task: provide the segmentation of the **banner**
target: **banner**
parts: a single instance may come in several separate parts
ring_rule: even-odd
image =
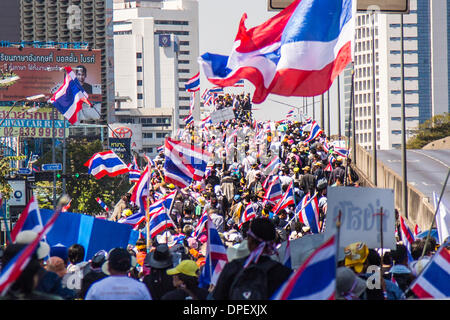
[[[109,146],[110,150],[114,151],[124,162],[124,163],[128,165],[131,161],[131,152],[130,145],[131,139],[129,138],[109,138]]]
[[[327,193],[328,206],[325,229],[325,239],[336,233],[336,223],[339,212],[341,210],[340,247],[344,248],[350,244],[361,241],[366,243],[369,248],[380,248],[381,239],[380,216],[381,208],[383,215],[382,223],[383,237],[383,247],[396,250],[395,229],[394,191],[391,189],[352,187],[329,187]]]
[[[213,124],[221,122],[228,120],[235,119],[233,108],[229,107],[223,109],[212,112],[211,111],[210,118],[211,116],[211,121]]]
[[[142,150],[143,146],[142,129],[142,124],[127,124],[117,123],[115,124],[110,124],[108,130],[108,134],[109,138],[130,138],[131,140],[130,145],[131,149],[138,152]]]
[[[28,138],[53,138],[52,129],[52,108],[40,108],[36,111],[30,113],[26,112],[28,108],[18,107],[13,108],[9,114],[7,113],[12,107],[0,107],[0,122],[2,122],[0,129],[0,137],[5,137],[18,136]],[[55,129],[55,138],[63,138],[64,134],[64,118],[62,114],[56,110],[54,111],[55,117],[54,125]],[[66,138],[69,134],[69,129],[70,123],[66,120]]]

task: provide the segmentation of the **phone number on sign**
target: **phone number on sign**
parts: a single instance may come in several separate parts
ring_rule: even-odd
[[[17,128],[19,127],[5,127],[0,129],[0,136],[6,137],[13,136],[27,137],[42,138],[52,138],[53,136],[52,132],[52,128],[23,127]],[[64,135],[64,128],[55,128],[55,138],[62,138]],[[66,132],[66,136],[68,136],[68,129]]]

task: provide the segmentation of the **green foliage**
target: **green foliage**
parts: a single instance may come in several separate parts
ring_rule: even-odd
[[[11,169],[10,165],[10,161],[4,158],[0,160],[0,194],[4,197],[2,198],[9,199],[10,195],[13,191],[12,187],[10,185],[6,179],[6,176],[10,174]]]
[[[95,153],[104,151],[101,140],[89,141],[82,139],[66,139],[66,156],[67,160],[66,165],[66,174],[73,176],[66,179],[66,192],[72,200],[69,211],[78,212],[93,215],[102,212],[103,208],[96,202],[96,197],[100,197],[110,208],[131,188],[127,174],[112,178],[106,176],[98,180],[93,176],[88,174],[88,168],[84,165]],[[38,183],[41,187],[39,202],[43,207],[49,204],[48,199],[50,199],[50,206],[52,206],[52,189],[45,188],[45,184],[53,185],[53,182]],[[52,153],[50,150],[39,160],[38,165],[51,162]],[[57,199],[62,195],[62,178],[59,178],[57,186]],[[56,154],[57,162],[62,163],[62,148],[58,148]],[[76,178],[76,174],[81,174],[77,177]]]
[[[407,149],[420,149],[429,143],[446,137],[450,135],[450,113],[446,113],[443,115],[437,115],[426,121],[419,126],[417,133],[414,137],[408,140],[407,145]]]

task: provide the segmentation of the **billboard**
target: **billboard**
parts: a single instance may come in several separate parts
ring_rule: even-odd
[[[0,121],[0,137],[5,137],[18,136],[28,138],[52,138],[52,128],[53,124],[52,117],[52,112],[53,108],[40,108],[36,111],[28,113],[26,108],[20,107],[13,108],[9,113],[10,107],[0,107],[0,119],[6,119]],[[55,138],[63,138],[64,134],[64,118],[62,114],[55,109],[54,113],[55,115],[54,127],[56,128],[55,133]],[[69,134],[69,127],[70,123],[66,120],[66,138]]]
[[[130,146],[131,140],[130,138],[109,138],[109,148],[117,154],[124,162],[124,163],[128,165],[131,161],[131,150]]]
[[[78,79],[89,96],[89,99],[99,111],[102,99],[101,62],[101,50],[42,48],[22,48],[10,47],[6,48],[0,47],[0,71],[4,79],[19,79],[0,86],[0,101],[17,101],[32,96],[43,94],[49,97],[62,85],[65,75],[61,68],[70,66],[76,74]],[[100,115],[94,110],[83,110],[90,108],[87,104],[84,104],[80,120],[88,120],[99,119]]]
[[[114,124],[110,124],[108,132],[109,138],[117,138],[121,139],[128,138],[130,139],[130,146],[131,150],[138,152],[143,149],[142,132],[142,124],[128,124],[116,123]],[[111,129],[115,131],[113,133]]]

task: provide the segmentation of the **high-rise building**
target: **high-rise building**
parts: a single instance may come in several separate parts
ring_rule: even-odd
[[[401,85],[400,14],[374,14],[374,37],[372,37],[372,15],[368,13],[358,13],[355,22],[355,40],[354,89],[356,142],[370,150],[373,144],[373,126],[376,126],[376,141],[377,149],[392,149],[401,147]],[[447,31],[449,24],[449,6],[443,1],[410,0],[410,13],[403,16],[405,107],[406,139],[411,138],[419,125],[433,116],[449,111],[449,67],[448,60],[450,56],[447,49],[450,39]],[[375,55],[375,78],[372,73],[372,56],[374,50]],[[375,123],[372,118],[373,99],[375,99],[376,111]],[[373,92],[373,84],[375,84],[375,98]]]
[[[112,16],[113,4],[113,0],[69,0],[65,1],[47,0],[20,0],[20,24],[21,26],[20,37],[22,41],[54,42],[63,43],[87,43],[89,48],[96,49],[101,49],[102,61],[102,106],[101,111],[103,123],[113,121],[114,101],[114,83],[113,76],[114,68]]]
[[[190,93],[185,91],[184,84],[200,70],[197,61],[199,54],[198,10],[198,1],[194,0],[152,1],[144,0],[138,1],[114,0],[114,32],[116,108],[115,115],[118,122],[123,123],[142,125],[142,151],[152,157],[157,153],[156,148],[163,144],[165,137],[184,127],[183,119],[189,114],[190,106]],[[200,116],[199,94],[197,93],[194,116],[197,121]]]

